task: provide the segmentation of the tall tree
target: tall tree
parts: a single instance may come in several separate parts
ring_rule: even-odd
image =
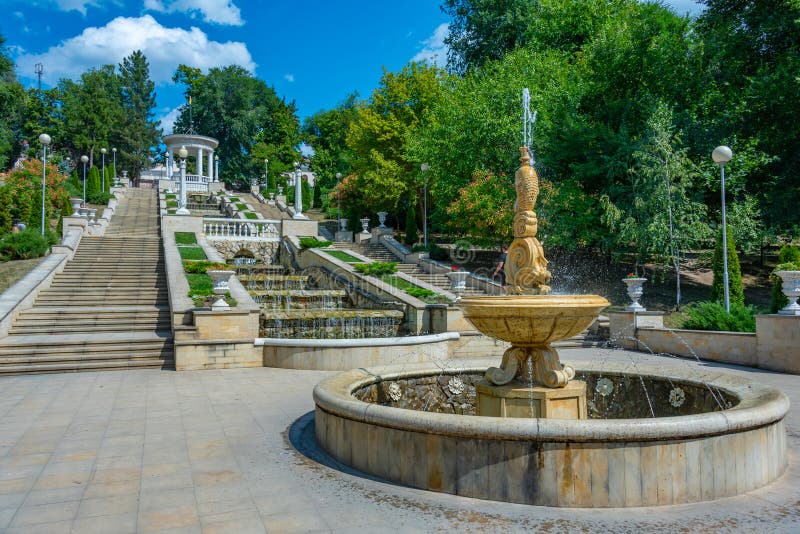
[[[193,103],[182,106],[174,128],[176,132],[203,134],[217,138],[220,142],[217,152],[221,161],[220,173],[223,180],[229,183],[249,183],[250,179],[261,175],[265,157],[269,158],[271,172],[279,173],[291,168],[293,162],[298,160],[299,121],[294,102],[288,103],[277,95],[273,89],[241,67],[233,65],[222,68],[213,68],[204,76],[199,70],[180,65],[172,80],[184,85],[186,94]]]
[[[154,116],[156,102],[155,83],[150,79],[148,62],[141,50],[136,50],[119,65],[121,97],[124,119],[123,126],[119,133],[122,146],[120,153],[123,165],[129,168],[134,179],[138,177],[143,167],[148,164],[162,133]]]
[[[7,168],[19,146],[16,136],[19,126],[21,111],[24,105],[24,92],[21,86],[16,80],[14,73],[14,65],[4,45],[5,39],[0,34],[0,169]]]

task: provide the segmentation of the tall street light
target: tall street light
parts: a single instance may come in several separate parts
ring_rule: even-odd
[[[80,158],[83,165],[83,207],[86,207],[86,165],[89,160],[88,156],[84,155]]]
[[[423,174],[424,186],[424,206],[423,229],[423,243],[426,248],[428,243],[427,226],[427,171],[429,170],[429,166],[427,163],[423,163],[420,168]]]
[[[215,183],[220,181],[219,174],[219,156],[215,154],[215,168],[214,179]]]
[[[188,152],[184,145],[179,149],[178,154],[180,161],[180,182],[181,186],[180,191],[180,203],[179,207],[176,211],[176,215],[189,215],[189,211],[186,206],[186,159],[188,155]]]
[[[732,160],[732,152],[730,148],[726,146],[717,146],[712,153],[712,160],[716,163],[720,165],[721,175],[721,197],[722,221],[723,268],[724,268],[723,278],[724,288],[724,303],[726,311],[730,313],[729,282],[728,262],[727,239],[726,214],[725,185],[725,165]]]
[[[105,191],[105,165],[104,161],[105,155],[107,152],[106,148],[102,148],[101,150],[102,158],[102,178],[101,189],[104,193]]]
[[[344,229],[341,228],[341,212],[340,208],[341,204],[341,187],[340,180],[341,182],[342,173],[338,172],[335,174],[337,181],[337,232]]]
[[[51,138],[48,134],[44,133],[39,135],[39,140],[42,145],[43,149],[42,164],[43,162],[42,175],[42,180],[41,185],[42,189],[41,218],[41,234],[43,237],[45,230],[45,198],[46,176],[46,169],[47,147],[51,142]]]
[[[265,165],[264,186],[267,187],[268,187],[268,158],[265,158]]]
[[[302,214],[302,189],[301,185],[302,179],[302,173],[299,162],[294,162],[295,170],[295,214],[293,215],[293,219],[306,219],[307,217]]]
[[[114,169],[113,174],[114,185],[116,186],[117,184],[116,163],[116,154],[117,150],[114,146],[114,148],[112,148],[113,160]]]

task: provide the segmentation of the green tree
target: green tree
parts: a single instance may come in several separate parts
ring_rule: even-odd
[[[14,72],[14,65],[4,45],[5,39],[0,34],[0,170],[8,167],[20,147],[16,136],[19,126],[20,113],[24,105],[24,91],[16,79]]]
[[[418,237],[418,229],[416,219],[416,213],[415,206],[412,204],[406,207],[406,213],[404,241],[406,245],[412,246],[417,243]]]
[[[141,50],[136,50],[119,64],[120,93],[124,117],[119,134],[119,139],[123,148],[119,154],[122,164],[127,168],[134,179],[138,179],[141,172],[150,162],[155,153],[162,132],[155,118],[156,95],[154,82],[150,79],[148,62]]]
[[[11,188],[8,186],[0,186],[0,235],[8,234],[11,230],[12,224],[12,197]]]
[[[101,179],[99,170],[97,166],[92,166],[87,173],[87,178],[86,191],[87,199],[95,196],[102,191],[101,184]]]
[[[728,227],[726,232],[727,238],[727,248],[729,284],[729,300],[731,305],[739,305],[744,306],[744,297],[741,270],[733,234]],[[712,266],[713,274],[713,281],[711,290],[710,301],[724,302],[724,269],[722,239],[722,228],[720,227],[717,237],[717,242],[715,247]]]
[[[261,175],[265,158],[269,159],[270,173],[280,173],[290,170],[294,162],[298,160],[299,121],[294,102],[288,103],[277,95],[273,89],[254,77],[242,67],[233,65],[222,68],[212,68],[205,76],[198,70],[181,65],[176,72],[173,80],[186,86],[185,92],[192,100],[191,108],[188,103],[180,108],[180,113],[175,125],[175,132],[192,132],[215,137],[221,141],[216,151],[221,161],[221,179],[229,183],[249,184],[251,178]]]
[[[423,186],[419,163],[407,154],[407,141],[425,121],[430,108],[442,92],[446,77],[441,69],[421,63],[409,63],[399,73],[384,72],[379,87],[374,90],[369,100],[357,107],[357,116],[351,124],[347,137],[347,144],[353,155],[352,169],[361,192],[361,204],[354,207],[363,214],[385,211],[396,214],[400,212],[401,200],[414,197],[417,209],[421,214]]]

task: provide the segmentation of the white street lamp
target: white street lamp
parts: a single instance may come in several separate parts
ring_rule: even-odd
[[[86,207],[86,164],[89,160],[88,156],[84,155],[80,158],[83,165],[83,207]]]
[[[42,189],[41,218],[41,235],[44,236],[45,226],[45,216],[46,172],[47,146],[51,143],[51,138],[48,134],[44,133],[39,135],[39,140],[42,145],[43,149],[42,164],[43,162],[42,175],[42,181],[41,185]]]
[[[215,174],[214,178],[215,183],[220,181],[219,174],[219,156],[215,154]]]
[[[264,182],[264,186],[267,187],[268,185],[268,158],[265,158],[265,169]]]
[[[186,191],[186,159],[188,155],[188,152],[184,145],[179,149],[178,154],[180,161],[180,196],[179,207],[176,211],[176,215],[189,215],[189,211],[186,207],[187,198]]]
[[[429,170],[429,166],[427,163],[423,163],[420,168],[423,174],[424,184],[424,207],[423,230],[423,243],[426,248],[428,243],[427,226],[427,171]]]
[[[114,185],[116,186],[117,184],[116,163],[116,154],[117,150],[114,146],[114,148],[112,148],[113,160],[114,169],[113,174]]]
[[[295,175],[295,214],[293,215],[293,219],[307,219],[307,217],[302,214],[302,190],[301,186],[302,178],[302,173],[300,167],[300,163],[296,162],[294,164],[296,170]]]
[[[723,279],[724,287],[724,303],[726,311],[730,313],[729,282],[728,262],[727,239],[726,214],[725,187],[725,165],[732,160],[732,150],[726,146],[717,146],[712,153],[712,160],[716,163],[720,165],[721,175],[721,197],[722,221],[723,268],[724,267]]]
[[[342,175],[342,173],[338,172],[335,174],[337,181],[337,232],[341,227],[341,214],[340,210],[341,200],[341,187],[340,183]]]
[[[105,165],[104,161],[105,155],[107,152],[106,148],[102,148],[101,150],[102,158],[102,179],[101,188],[104,193],[105,191]]]

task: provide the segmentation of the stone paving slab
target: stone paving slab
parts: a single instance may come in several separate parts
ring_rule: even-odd
[[[477,500],[417,490],[370,479],[346,469],[338,471],[313,444],[312,386],[332,373],[261,368],[182,372],[148,370],[0,377],[0,532],[114,532],[422,532],[462,530],[469,532],[591,531],[640,532],[716,531],[751,532],[800,532],[800,376],[615,351],[602,354],[603,358],[695,367],[713,366],[777,386],[787,393],[794,404],[787,418],[790,470],[774,484],[746,495],[709,503],[653,508],[584,510],[537,507]],[[561,350],[563,360],[575,362],[596,357],[597,349]]]

